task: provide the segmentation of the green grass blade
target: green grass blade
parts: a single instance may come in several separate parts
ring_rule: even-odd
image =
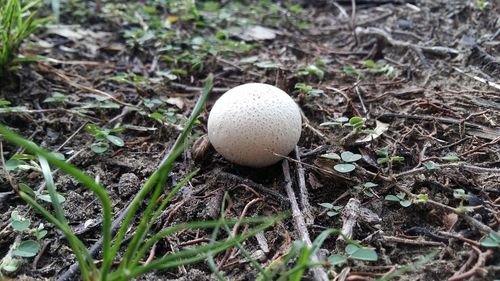
[[[52,165],[58,168],[64,172],[70,175],[86,187],[96,194],[100,201],[102,206],[103,218],[103,259],[106,260],[112,259],[110,255],[111,253],[110,249],[111,235],[111,219],[112,214],[111,203],[109,196],[103,186],[97,183],[90,177],[77,168],[70,164],[53,156],[51,153],[41,148],[32,142],[25,139],[8,129],[4,126],[0,124],[0,133],[6,140],[19,146],[36,155],[39,155],[43,157]]]
[[[159,258],[146,265],[138,266],[129,271],[123,272],[117,272],[113,277],[123,277],[127,280],[138,276],[149,271],[177,267],[181,265],[185,265],[195,263],[207,259],[209,254],[219,253],[255,235],[259,232],[262,231],[275,223],[278,219],[271,219],[268,221],[258,226],[244,234],[222,242],[211,243],[207,245],[201,246],[191,249],[183,250],[176,253],[167,255],[161,258]],[[112,278],[109,280],[117,280]],[[126,274],[125,276],[121,274]]]
[[[167,196],[156,210],[152,216],[143,216],[143,220],[147,220],[147,225],[146,229],[141,238],[140,241],[144,241],[145,234],[152,226],[158,217],[173,197],[190,179],[196,175],[199,170],[199,168],[186,176],[169,192]],[[126,267],[131,268],[137,265],[139,261],[144,257],[138,255],[137,249],[134,252],[135,255],[132,261]]]
[[[40,213],[50,222],[60,229],[64,234],[66,238],[69,242],[80,266],[82,278],[85,280],[90,280],[89,276],[90,268],[89,264],[94,265],[93,261],[88,252],[85,246],[73,233],[69,227],[65,224],[61,222],[42,206],[32,198],[24,192],[20,191],[19,196],[30,205]]]
[[[213,86],[213,75],[210,73],[203,88],[200,98],[195,106],[185,129],[180,134],[167,158],[163,160],[159,169],[150,177],[141,190],[132,201],[130,210],[129,210],[124,219],[116,237],[114,244],[110,251],[111,255],[115,256],[120,247],[126,232],[129,227],[132,220],[135,216],[141,202],[156,184],[162,173],[167,172],[166,169],[173,164],[173,163],[183,150],[186,139],[192,128],[206,101]],[[104,259],[102,268],[103,276],[108,272],[112,262]]]

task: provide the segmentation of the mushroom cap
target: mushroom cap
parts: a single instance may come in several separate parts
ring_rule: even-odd
[[[302,124],[300,109],[291,97],[285,92],[271,85],[260,83],[249,83],[232,88],[221,96],[213,106],[208,119],[208,137],[215,149],[226,159],[240,165],[252,167],[263,167],[271,165],[279,161],[281,157],[274,155],[273,152],[282,155],[287,155],[292,151],[298,142],[301,134]]]

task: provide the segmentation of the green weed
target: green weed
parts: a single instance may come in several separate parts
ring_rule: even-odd
[[[280,216],[272,218],[251,218],[240,220],[231,220],[223,218],[213,221],[191,222],[172,226],[155,233],[150,233],[151,228],[160,214],[171,201],[178,190],[195,175],[196,171],[189,174],[170,190],[164,199],[160,200],[168,177],[176,159],[183,151],[189,134],[197,117],[201,111],[212,87],[212,76],[210,76],[203,90],[202,96],[194,109],[189,121],[177,140],[169,155],[158,169],[149,178],[132,201],[131,206],[126,214],[116,235],[112,235],[112,210],[110,197],[104,187],[79,169],[60,159],[33,143],[19,136],[3,126],[0,126],[0,133],[4,139],[21,147],[37,156],[46,184],[54,214],[47,209],[29,193],[18,189],[18,195],[59,229],[65,236],[78,261],[82,280],[128,280],[153,270],[172,268],[199,262],[205,260],[211,255],[221,252],[236,245],[268,227],[281,218]],[[53,180],[51,166],[57,167],[63,172],[73,177],[97,196],[102,206],[102,263],[96,263],[89,253],[86,246],[72,231],[63,213],[61,204],[57,196],[57,191]],[[146,264],[140,263],[152,246],[157,242],[167,236],[186,229],[202,229],[218,228],[225,224],[232,225],[236,223],[254,225],[244,234],[217,241],[197,247],[183,250],[162,256]],[[147,199],[151,202],[141,214],[139,223],[130,242],[125,246],[124,239],[126,234],[129,230],[134,219],[141,210],[140,206]],[[123,254],[118,255],[119,250],[124,248]]]
[[[37,12],[36,11],[40,1],[34,0],[29,1],[13,0],[0,0],[0,78],[5,77],[7,73],[17,68],[16,60],[20,46],[36,29],[45,23],[49,19],[36,19]]]

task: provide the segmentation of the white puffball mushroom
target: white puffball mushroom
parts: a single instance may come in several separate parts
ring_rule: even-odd
[[[280,89],[271,85],[260,83],[249,83],[232,88],[221,96],[214,105],[209,115],[208,122],[208,138],[218,153],[228,160],[240,165],[252,167],[263,167],[271,165],[283,159],[275,154],[286,155],[293,150],[300,138],[302,126],[301,114],[298,106],[288,94]]]

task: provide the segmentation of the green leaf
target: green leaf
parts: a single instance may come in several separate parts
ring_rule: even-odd
[[[493,248],[500,248],[500,233],[496,232],[491,232],[488,236],[481,241],[481,245],[484,247]]]
[[[460,158],[456,155],[448,154],[450,155],[447,155],[443,157],[441,157],[442,160],[447,161],[453,162],[460,161]]]
[[[2,263],[1,265],[1,269],[7,272],[15,272],[19,267],[21,263],[20,260],[14,258],[10,258],[8,259],[4,258]]]
[[[0,106],[12,105],[11,104],[11,102],[6,100],[0,100]]]
[[[112,135],[106,135],[106,139],[115,145],[120,147],[124,146],[124,141],[119,137]]]
[[[339,214],[339,212],[335,211],[328,211],[326,214],[330,217],[331,217],[335,216]]]
[[[401,200],[400,198],[394,195],[388,195],[383,198],[387,201],[391,201],[398,202]]]
[[[324,154],[320,156],[323,158],[325,158],[335,160],[339,160],[342,158],[336,153],[327,153],[329,154]]]
[[[102,133],[102,130],[99,128],[94,124],[88,124],[85,126],[85,130],[89,133],[95,136]]]
[[[429,198],[428,194],[419,194],[418,193],[416,202],[419,203],[427,203],[429,199]]]
[[[392,156],[391,158],[390,156],[390,161],[395,162],[395,161],[399,162],[404,161],[404,157],[400,156]]]
[[[349,151],[345,151],[341,153],[341,157],[343,161],[348,162],[354,162],[359,160],[363,157],[359,154],[355,154]]]
[[[340,255],[334,254],[336,255],[333,255],[328,258],[328,262],[333,266],[342,266],[345,262],[346,264],[347,258],[341,255]]]
[[[464,192],[466,191],[462,189],[454,189],[453,192],[453,197],[457,199],[466,200],[468,199],[468,195]]]
[[[45,194],[39,194],[36,196],[37,198],[46,202],[52,203],[52,202],[51,198],[49,194],[43,193]],[[59,204],[65,202],[65,198],[61,195],[62,194],[56,193],[56,196]]]
[[[13,229],[19,232],[25,231],[25,230],[29,229],[30,223],[30,221],[28,220],[13,220],[11,223]]]
[[[31,257],[36,256],[40,248],[40,244],[36,241],[32,240],[25,240],[27,241],[22,241],[14,252],[13,251],[14,255],[22,257]]]
[[[157,112],[153,112],[155,113],[151,113],[150,116],[151,118],[162,121],[164,118],[164,117],[161,113]]]
[[[399,202],[401,206],[405,207],[409,207],[412,203],[412,201],[410,200],[402,200]]]
[[[364,62],[364,66],[367,68],[375,68],[377,66],[375,62],[373,60],[369,59]]]
[[[47,235],[48,231],[43,229],[41,230],[37,230],[36,235],[36,239],[39,240],[43,239],[46,235]]]
[[[374,194],[372,192],[364,190],[363,193],[364,195],[370,198],[374,196]]]
[[[353,254],[355,252],[359,249],[361,248],[353,244],[348,244],[345,248],[345,252],[349,255]]]
[[[388,163],[390,159],[386,157],[387,158],[377,158],[377,164],[384,164]]]
[[[348,173],[353,171],[354,169],[355,171],[356,166],[352,164],[338,164],[334,166],[334,168],[335,170],[341,173]]]
[[[354,127],[359,125],[360,124],[364,124],[365,120],[364,118],[356,116],[353,117],[349,119],[349,124]]]
[[[5,167],[6,171],[12,171],[17,169],[22,163],[20,160],[16,159],[10,159],[5,162]]]
[[[371,248],[367,248],[363,247],[364,248],[359,248],[351,254],[350,255],[351,258],[353,259],[365,261],[376,261],[378,260],[378,256],[375,250]]]
[[[109,146],[107,143],[99,142],[97,143],[93,143],[91,146],[91,150],[96,153],[99,154],[106,152],[108,150]]]
[[[60,160],[65,160],[65,158],[64,154],[57,152],[51,152],[50,154],[56,158]]]
[[[320,203],[319,205],[325,208],[329,209],[333,209],[334,205],[330,203]]]
[[[31,187],[30,188],[27,184],[23,183],[20,183],[18,186],[19,190],[24,192],[31,196],[35,196],[35,192],[33,191]]]
[[[428,161],[423,164],[428,170],[435,170],[440,169],[440,165],[432,161]]]
[[[375,152],[377,156],[382,157],[388,157],[388,148],[386,147],[378,149]]]
[[[342,116],[344,117],[340,117],[334,120],[336,122],[345,123],[349,121],[349,118],[347,117]]]
[[[366,182],[364,185],[365,188],[373,188],[378,186],[378,184],[371,182]]]

